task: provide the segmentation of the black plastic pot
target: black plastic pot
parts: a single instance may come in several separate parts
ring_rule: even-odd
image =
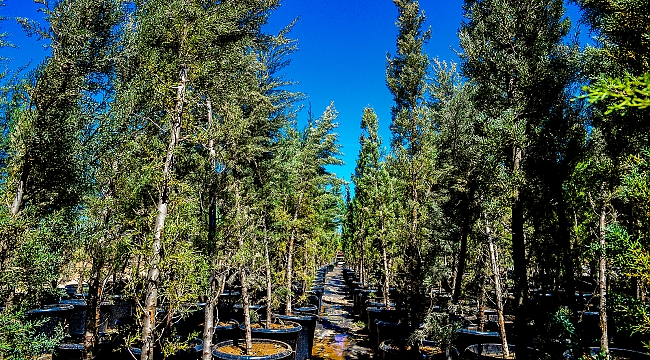
[[[124,360],[131,360],[140,358],[142,353],[141,348],[135,347],[127,347],[129,348],[124,348],[121,352],[117,357],[117,359]],[[163,360],[163,354],[161,350],[155,348],[154,353],[154,360]]]
[[[235,320],[230,320],[227,325],[220,326],[216,325],[214,327],[214,336],[218,341],[222,341],[235,340],[239,338],[239,323]]]
[[[372,293],[373,295],[377,293],[377,289],[366,289],[368,290],[364,290],[359,293],[359,299],[360,313],[361,319],[365,320],[368,316],[366,311],[367,309],[366,302],[370,297]]]
[[[398,323],[400,313],[395,309],[391,309],[372,307],[366,308],[367,319],[366,319],[369,332],[369,340],[372,345],[374,350],[380,344],[377,341],[377,328],[375,320],[381,320],[379,321]]]
[[[86,300],[64,300],[59,303],[73,306],[73,308],[70,312],[67,318],[69,335],[74,336],[85,336],[85,329],[87,305]],[[110,317],[110,311],[111,302],[102,302],[100,305],[100,314],[99,333],[106,333]]]
[[[309,359],[312,353],[316,324],[318,317],[313,315],[307,315],[303,316],[299,315],[274,315],[274,317],[278,319],[291,321],[300,324],[302,328],[297,339],[295,359],[298,360],[304,360]]]
[[[632,350],[616,348],[609,348],[609,352],[613,360],[621,359],[626,360],[650,360],[650,355],[646,353]],[[595,355],[599,354],[600,349],[599,347],[591,347],[589,348],[591,355]],[[564,359],[571,360],[575,358],[572,355],[570,349],[564,353]]]
[[[310,305],[316,307],[317,311],[318,312],[322,303],[322,297],[315,293],[311,291],[307,291],[307,300]]]
[[[487,359],[485,360],[494,359],[499,359],[503,358],[503,346],[500,344],[491,343],[489,344],[474,344],[467,347],[463,353],[463,358],[467,360],[482,359],[480,360]],[[508,348],[511,354],[515,353],[515,349],[514,345],[509,345]]]
[[[107,329],[112,330],[117,329],[117,322],[120,321],[124,323],[134,320],[135,308],[135,304],[133,300],[129,298],[125,297],[121,295],[111,296],[111,305],[108,306],[108,310],[109,314],[107,324]]]
[[[180,350],[170,356],[166,358],[169,360],[199,360],[202,358],[203,346],[203,341],[199,339],[195,339],[190,343],[190,347],[184,350]]]
[[[231,355],[220,351],[220,348],[233,345],[233,340],[219,343],[214,346],[212,352],[214,359],[229,360],[277,360],[290,359],[293,354],[291,347],[287,344],[280,341],[265,339],[253,339],[253,343],[270,343],[278,346],[278,353],[272,355],[264,356]],[[244,339],[240,339],[238,343],[243,343]]]
[[[297,314],[302,315],[312,315],[317,316],[318,314],[318,310],[317,306],[311,305],[309,306],[304,306],[296,308],[294,310]]]
[[[205,319],[205,312],[204,312],[206,303],[198,303],[194,304],[182,304],[189,312],[186,317],[181,319],[176,323],[175,328],[178,334],[186,337],[193,332],[202,332],[203,328],[203,324]]]
[[[232,318],[236,320],[240,323],[244,323],[244,319],[243,306],[240,304],[236,304],[233,306],[232,313]],[[253,311],[259,315],[261,311],[265,309],[265,305],[250,305],[249,308],[250,311]],[[220,314],[221,316],[221,311]]]
[[[457,336],[454,342],[454,346],[461,351],[462,351],[471,345],[478,344],[489,344],[500,343],[501,339],[498,332],[485,332],[474,330],[462,329],[457,330]]]
[[[308,298],[310,302],[311,305],[317,306],[318,310],[322,308],[322,299],[324,291],[324,287],[320,286],[322,287],[312,287],[312,289],[311,290],[307,292]]]
[[[222,293],[220,295],[218,305],[219,317],[223,319],[229,319],[234,317],[233,308],[235,304],[241,297],[241,292],[237,290],[231,289],[227,289]]]
[[[463,358],[467,360],[480,360],[503,359],[503,346],[499,343],[493,343],[489,344],[476,344],[468,346],[463,353]],[[533,360],[550,360],[550,358],[547,354],[543,353],[536,349],[528,348],[528,359]],[[511,355],[514,353],[516,359],[516,349],[515,345],[510,345],[509,343],[508,348]]]
[[[393,340],[398,341],[403,340],[411,333],[407,327],[396,322],[384,321],[378,319],[374,321],[375,332],[376,334],[375,336],[376,342],[372,343],[373,349],[377,350],[382,342],[386,340]]]
[[[290,346],[293,351],[296,351],[298,344],[298,339],[303,327],[299,324],[291,321],[284,321],[285,324],[292,327],[279,329],[268,329],[261,327],[251,329],[252,337],[259,339],[268,339],[275,340],[286,343]],[[245,335],[245,328],[244,324],[240,324],[240,333]]]
[[[403,346],[401,342],[395,342],[389,339],[381,343],[379,347],[379,359],[384,360],[419,360],[423,359],[438,360],[447,360],[447,355],[445,351],[440,350],[435,342],[424,340],[421,345],[423,345],[416,351],[409,351]],[[455,354],[451,356],[455,359]]]
[[[50,337],[54,335],[57,325],[61,323],[70,316],[70,315],[75,306],[68,304],[56,304],[52,305],[46,305],[39,309],[30,310],[28,313],[30,319],[37,320],[45,320],[43,324],[37,329],[37,333],[43,333]]]
[[[83,345],[83,338],[79,337],[74,338],[66,338],[67,343],[59,344],[53,352],[52,357],[53,360],[73,360],[82,359]],[[104,333],[100,333],[99,341],[94,350],[95,359],[105,359],[107,358],[112,360],[113,356],[113,352],[119,344],[111,341],[111,337]]]
[[[82,358],[83,344],[60,344],[55,350],[52,355],[52,360],[81,360]]]
[[[353,314],[360,314],[360,310],[359,297],[360,293],[364,290],[361,288],[355,288],[351,291],[351,295],[353,300],[353,305],[352,310],[353,308]]]

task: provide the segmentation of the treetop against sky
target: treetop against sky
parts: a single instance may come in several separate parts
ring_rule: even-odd
[[[283,0],[281,6],[272,15],[265,31],[274,33],[291,23],[292,19],[299,18],[289,36],[298,40],[299,51],[291,55],[291,64],[286,69],[287,78],[297,82],[293,89],[308,95],[299,121],[305,122],[310,108],[314,116],[319,116],[332,101],[339,112],[338,118],[340,138],[343,148],[345,165],[332,168],[338,175],[348,180],[353,172],[359,148],[358,138],[360,134],[359,124],[365,107],[373,107],[379,118],[379,132],[385,144],[389,144],[390,107],[392,103],[392,96],[386,86],[385,79],[387,53],[393,54],[395,50],[397,9],[391,0],[316,0],[312,1],[296,0]],[[35,68],[49,53],[46,42],[38,40],[36,36],[28,37],[13,18],[19,17],[42,20],[43,14],[37,11],[40,6],[31,0],[5,0],[5,7],[0,9],[0,15],[9,19],[1,24],[3,32],[9,33],[9,39],[17,48],[3,48],[3,54],[10,59],[9,67],[14,69],[28,65]],[[426,16],[426,27],[431,28],[432,36],[425,49],[429,57],[447,61],[457,61],[460,49],[457,32],[463,19],[462,0],[426,0],[419,3]],[[578,11],[574,5],[567,4],[568,14],[575,26],[579,18]],[[582,30],[581,40],[589,39],[586,30]]]

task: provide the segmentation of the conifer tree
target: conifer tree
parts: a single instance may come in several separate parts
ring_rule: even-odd
[[[262,68],[253,51],[255,41],[270,12],[277,5],[274,1],[212,2],[178,0],[170,1],[137,1],[134,16],[137,31],[131,43],[138,67],[126,89],[125,103],[132,106],[124,111],[142,126],[148,136],[142,138],[150,154],[158,153],[161,157],[152,157],[144,169],[155,169],[147,181],[159,189],[153,233],[145,247],[148,251],[146,287],[142,328],[142,359],[152,359],[156,337],[156,306],[161,290],[169,289],[160,281],[169,278],[163,271],[163,266],[172,266],[169,271],[185,271],[162,258],[162,248],[165,243],[166,256],[171,256],[175,250],[187,253],[189,237],[186,228],[179,220],[198,202],[190,200],[186,185],[192,176],[193,157],[200,134],[208,148],[208,162],[212,168],[208,176],[216,178],[224,192],[216,203],[222,203],[224,211],[232,209],[233,213],[223,212],[222,229],[208,230],[214,235],[224,233],[223,241],[238,248],[239,253],[235,256],[242,284],[246,316],[247,312],[246,272],[245,268],[248,237],[253,226],[250,216],[251,198],[246,197],[246,189],[251,182],[251,165],[263,150],[259,143],[269,137],[261,130],[267,121],[269,102],[262,96],[257,73]],[[238,81],[238,87],[219,88],[228,79]],[[169,302],[166,326],[171,326],[170,317],[174,309]],[[165,225],[170,213],[174,224]],[[207,135],[203,128],[211,128]]]
[[[564,67],[566,47],[562,42],[569,30],[570,24],[564,17],[563,1],[551,0],[532,1],[524,4],[505,1],[466,0],[464,7],[466,21],[462,24],[459,35],[463,52],[461,56],[463,74],[478,86],[475,104],[485,115],[490,126],[499,127],[504,136],[501,152],[501,158],[507,166],[507,171],[511,177],[510,193],[512,225],[512,239],[516,293],[516,327],[519,335],[518,342],[519,356],[526,356],[527,336],[526,332],[527,316],[524,303],[528,297],[527,273],[528,261],[524,238],[526,165],[530,157],[535,157],[528,150],[528,144],[532,141],[542,121],[547,118],[563,92],[567,79],[557,75],[556,69]]]
[[[399,15],[397,23],[399,30],[397,40],[397,51],[395,55],[387,58],[386,83],[394,98],[394,104],[391,110],[392,121],[390,127],[392,135],[391,144],[392,157],[390,161],[391,174],[396,178],[396,187],[401,207],[396,225],[400,228],[398,243],[404,250],[403,261],[405,273],[403,279],[398,285],[405,298],[409,320],[414,326],[422,315],[419,287],[423,282],[424,271],[423,265],[427,255],[427,243],[431,230],[428,226],[432,214],[427,207],[433,206],[433,200],[425,196],[435,180],[432,165],[433,152],[430,139],[433,129],[433,123],[426,103],[427,91],[427,78],[430,61],[423,47],[430,37],[430,31],[422,31],[425,19],[417,1],[409,0],[395,0]]]
[[[333,232],[338,218],[338,203],[341,181],[332,173],[326,170],[326,166],[341,164],[338,137],[334,130],[338,125],[335,121],[337,113],[332,103],[319,118],[310,120],[307,126],[300,132],[293,123],[288,129],[280,147],[277,159],[281,164],[278,168],[276,182],[281,186],[275,215],[286,241],[285,286],[285,313],[292,314],[292,308],[295,252],[310,236],[321,235],[321,231]],[[320,216],[324,217],[319,221],[312,221]]]
[[[360,240],[379,251],[379,264],[368,264],[369,269],[380,268],[382,291],[385,306],[390,308],[390,284],[391,274],[389,262],[392,255],[391,249],[390,228],[392,224],[392,214],[391,183],[386,167],[386,163],[382,161],[381,150],[381,140],[378,134],[378,120],[373,108],[365,108],[361,123],[362,134],[359,139],[361,147],[353,180],[355,187],[355,206],[352,210],[358,212],[357,216],[365,220],[357,225]],[[359,256],[365,256],[362,252]]]

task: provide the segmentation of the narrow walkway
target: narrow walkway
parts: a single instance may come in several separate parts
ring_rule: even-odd
[[[323,299],[323,306],[319,323],[316,328],[312,355],[312,359],[317,360],[325,359],[332,360],[373,359],[373,353],[368,347],[368,335],[362,324],[358,324],[355,320],[352,313],[352,301],[343,278],[342,267],[337,265],[334,270],[326,275]]]

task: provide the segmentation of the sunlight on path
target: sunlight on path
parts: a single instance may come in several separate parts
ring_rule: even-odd
[[[316,327],[312,360],[326,359],[330,360],[373,359],[373,353],[367,346],[368,338],[363,328],[356,324],[352,312],[352,301],[347,293],[347,288],[343,280],[342,268],[338,266],[333,271],[327,274],[325,283],[323,299],[323,307],[320,315],[321,321]]]

